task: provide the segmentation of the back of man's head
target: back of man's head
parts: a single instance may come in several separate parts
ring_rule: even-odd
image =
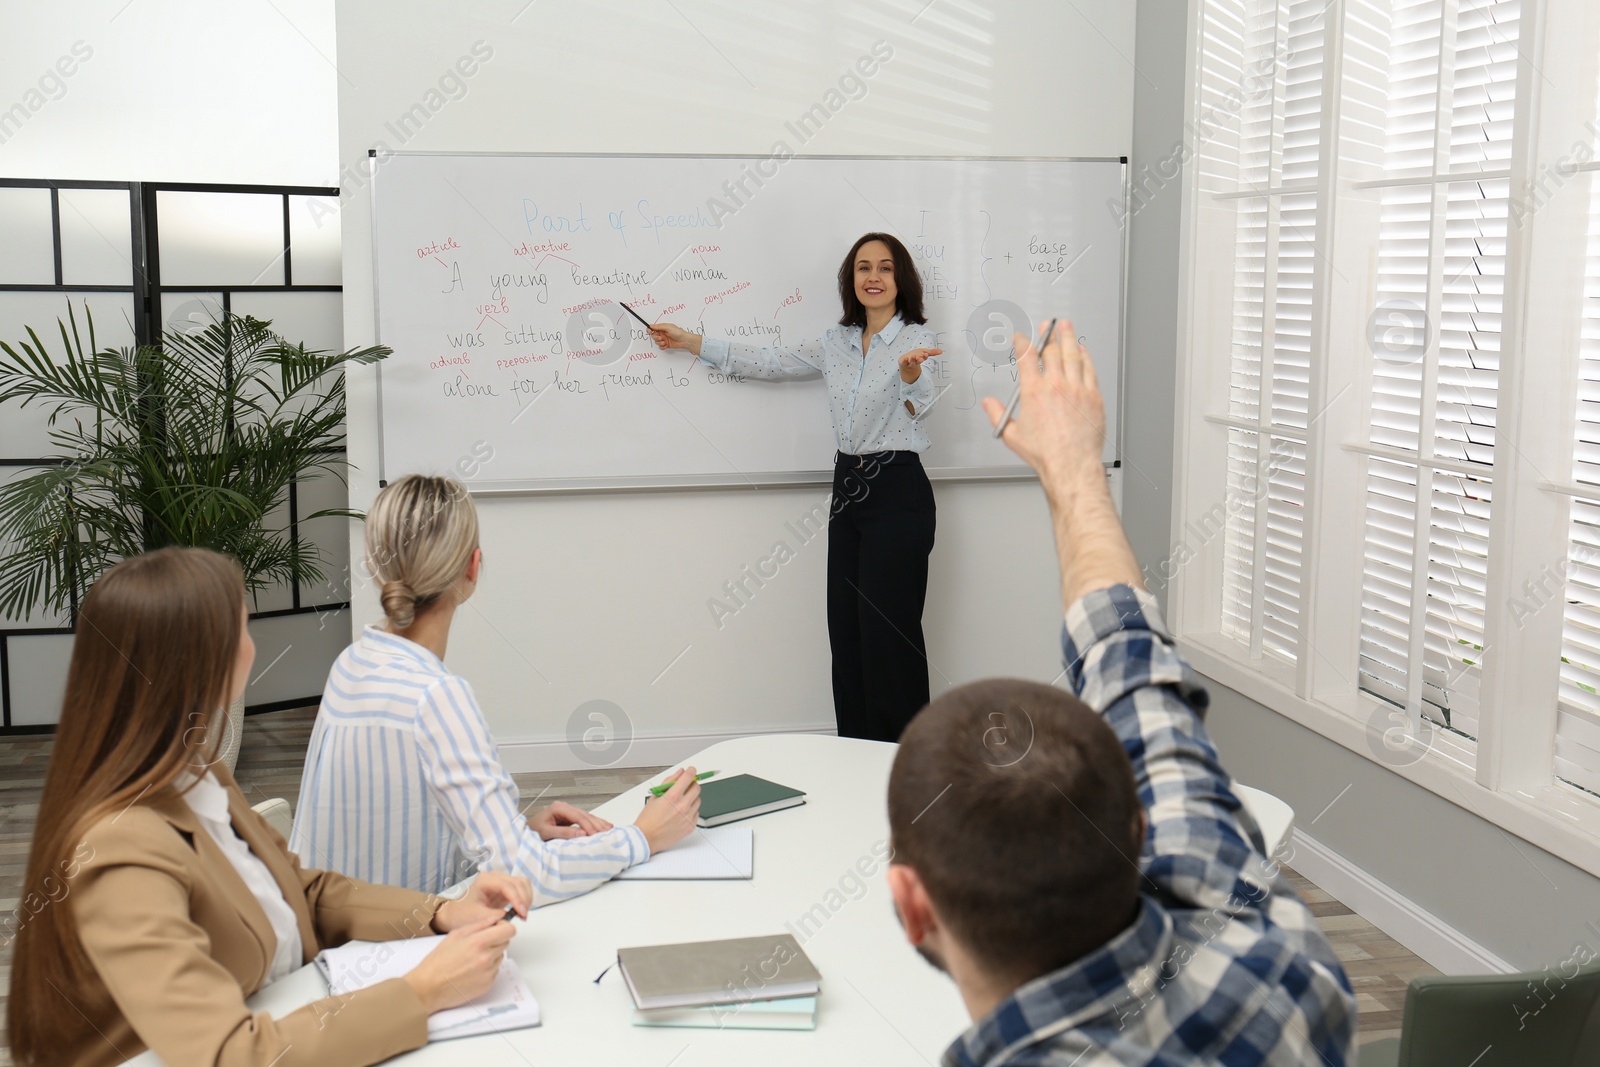
[[[895,862],[914,869],[947,932],[987,973],[1020,983],[1060,968],[1104,944],[1129,924],[1135,913],[1139,882],[1140,806],[1129,759],[1109,725],[1078,698],[1056,687],[1016,680],[985,680],[951,690],[920,712],[905,731],[891,773],[888,803]]]

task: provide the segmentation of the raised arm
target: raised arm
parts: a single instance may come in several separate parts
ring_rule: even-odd
[[[1200,719],[1207,695],[1177,653],[1139,570],[1116,513],[1101,460],[1105,431],[1104,412],[1092,362],[1065,321],[1041,359],[1025,336],[1016,336],[1022,394],[1017,414],[1004,431],[1003,440],[1038,472],[1050,507],[1060,565],[1065,622],[1062,647],[1072,687],[1087,704],[1104,714],[1130,756],[1150,828],[1143,863],[1147,877],[1177,902],[1215,908],[1228,901],[1244,877],[1259,889],[1255,904],[1268,893],[1260,833],[1233,793]],[[983,402],[992,424],[998,423],[1004,406],[992,397]]]
[[[418,711],[418,748],[424,762],[427,787],[470,856],[479,857],[480,868],[525,876],[533,883],[535,907],[581,895],[631,865],[649,857],[651,850],[644,831],[636,826],[619,826],[592,836],[544,842],[520,813],[518,788],[504,768],[470,687],[460,678],[448,677],[432,686]]]
[[[1101,458],[1106,436],[1104,407],[1091,358],[1077,342],[1073,323],[1062,320],[1041,360],[1030,340],[1020,333],[1015,336],[1021,394],[1019,408],[1003,433],[1003,441],[1038,473],[1050,507],[1061,570],[1063,606],[1068,608],[1087,593],[1121,584],[1143,589],[1142,577],[1115,510]],[[1003,415],[1004,405],[992,397],[982,402],[993,426]]]
[[[662,348],[686,349],[723,373],[737,373],[747,377],[775,380],[811,377],[821,373],[823,350],[821,339],[813,339],[794,346],[763,346],[725,341],[690,332],[670,323],[660,323],[651,328],[652,339]]]

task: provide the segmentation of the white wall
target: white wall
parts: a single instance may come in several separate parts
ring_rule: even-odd
[[[333,4],[328,0],[290,0],[222,4],[177,0],[76,0],[72,3],[7,4],[0,39],[0,176],[129,181],[222,182],[298,185],[337,185]],[[26,111],[5,125],[4,113],[20,104]],[[73,61],[59,70],[55,66],[64,56]]]
[[[0,33],[0,177],[332,186],[338,184],[334,11],[331,0],[290,0],[221,4],[187,0],[77,0],[69,4],[7,4]],[[255,679],[245,699],[255,705],[319,695],[330,663],[344,643],[345,617],[308,615],[259,620],[250,626],[259,651]],[[59,713],[71,637],[11,641],[13,722],[52,723]],[[22,317],[0,307],[0,339],[15,341],[30,324],[48,338],[50,318]],[[126,297],[89,299],[101,313],[101,336],[125,314]],[[108,236],[108,244],[126,247],[126,230]],[[315,343],[338,344],[309,332],[296,337]],[[113,344],[132,341],[113,328]],[[285,593],[268,606],[288,606]]]
[[[360,178],[369,148],[498,152],[763,153],[879,38],[895,49],[863,99],[849,102],[801,152],[825,154],[1126,156],[1132,129],[1134,8],[1125,0],[975,4],[956,0],[767,4],[716,2],[562,4],[513,0],[464,11],[415,0],[348,0],[338,5],[339,155],[343,164],[346,344],[371,343],[370,207]],[[512,767],[580,765],[568,745],[569,719],[587,700],[610,700],[628,717],[635,743],[606,751],[606,762],[642,763],[675,758],[720,735],[766,729],[831,729],[833,720],[823,603],[825,544],[810,545],[718,631],[705,602],[784,534],[784,523],[806,513],[825,489],[482,498],[485,579],[453,632],[448,661],[472,682]],[[1051,679],[1059,672],[1057,577],[1042,500],[1035,484],[938,485],[939,526],[925,623],[934,691],[993,673]],[[376,470],[376,397],[369,372],[350,381],[351,457],[366,472]],[[377,489],[369,473],[352,477],[352,506],[364,508]],[[478,42],[492,53],[461,79],[449,75]],[[377,615],[371,590],[360,590],[356,616]],[[419,118],[403,139],[396,124],[408,112]]]

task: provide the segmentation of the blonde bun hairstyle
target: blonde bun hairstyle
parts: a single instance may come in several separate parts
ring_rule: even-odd
[[[365,520],[365,541],[368,570],[380,587],[380,599],[390,629],[403,630],[413,626],[417,612],[438,601],[464,574],[478,544],[479,532],[476,510],[463,484],[451,478],[409,474],[381,489]]]

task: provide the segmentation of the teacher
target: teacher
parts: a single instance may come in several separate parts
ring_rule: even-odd
[[[891,234],[869,232],[855,241],[838,270],[838,287],[843,310],[839,323],[818,338],[793,346],[763,347],[704,337],[665,322],[650,329],[660,348],[684,348],[722,372],[769,379],[824,377],[837,445],[829,535],[827,608],[838,735],[893,742],[930,697],[922,622],[936,513],[932,490],[919,456],[930,444],[922,422],[937,396],[930,357],[940,354],[923,312],[923,287],[908,249]]]

